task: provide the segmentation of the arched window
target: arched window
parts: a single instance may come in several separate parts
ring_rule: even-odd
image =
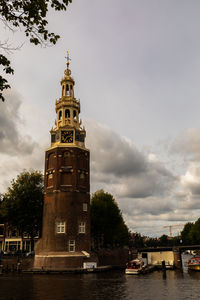
[[[76,114],[76,110],[73,111],[73,117],[75,121],[77,117]]]
[[[67,83],[66,88],[66,96],[69,96],[69,85]]]
[[[55,153],[50,153],[48,157],[47,169],[49,169],[54,168],[54,164],[55,162],[54,157]]]
[[[70,94],[72,98],[73,96],[73,87],[74,86],[70,85]]]
[[[64,96],[64,84],[62,87],[62,96]]]
[[[65,111],[65,118],[70,118],[70,111],[71,110],[67,109]]]
[[[67,165],[69,161],[69,158],[70,154],[67,150],[65,153],[64,151],[63,158],[63,162],[64,166],[68,166]]]
[[[59,120],[61,120],[62,116],[62,111],[60,109],[59,114]]]

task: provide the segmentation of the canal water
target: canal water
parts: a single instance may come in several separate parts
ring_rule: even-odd
[[[0,299],[5,300],[52,300],[59,300],[63,299],[72,300],[128,300],[145,300],[158,299],[181,300],[200,299],[200,272],[188,272],[187,268],[184,268],[183,272],[179,271],[168,270],[165,277],[161,271],[157,271],[148,274],[132,276],[124,274],[124,271],[111,271],[103,273],[86,274],[46,275],[40,275],[22,274],[16,275],[6,274],[0,275]]]

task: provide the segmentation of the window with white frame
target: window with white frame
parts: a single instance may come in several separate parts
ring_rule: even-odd
[[[85,222],[80,222],[79,225],[79,233],[85,233]]]
[[[75,252],[75,240],[69,240],[69,252]]]
[[[87,203],[83,203],[83,211],[87,212],[88,208],[88,207]]]
[[[65,233],[66,227],[65,221],[57,221],[57,231],[56,229],[57,233]]]

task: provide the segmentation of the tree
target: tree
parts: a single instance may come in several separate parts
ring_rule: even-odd
[[[0,194],[0,224],[2,224],[4,222],[2,212],[2,204],[4,197],[4,195],[2,194]]]
[[[94,243],[96,247],[112,247],[128,245],[129,234],[127,226],[125,224],[120,210],[112,195],[103,191],[104,190],[100,190],[93,194],[91,201],[91,232]]]
[[[181,238],[184,245],[191,245],[193,241],[192,240],[191,231],[194,226],[194,224],[190,222],[186,223],[181,233]]]
[[[136,233],[130,233],[129,238],[129,247],[132,248],[143,248],[145,245],[144,241],[145,239],[146,238],[139,233],[135,232]]]
[[[200,217],[193,225],[191,228],[189,235],[192,241],[192,244],[200,244]]]
[[[11,187],[9,187],[7,192],[4,196],[1,206],[1,210],[4,220],[10,225],[18,230],[20,234],[27,233],[31,236],[31,248],[33,249],[34,242],[34,238],[41,229],[42,222],[43,202],[43,176],[41,172],[35,171],[27,172],[29,171],[25,171],[18,175],[16,180],[13,179],[11,183]]]
[[[168,236],[164,234],[160,237],[160,245],[163,246],[169,246],[170,241],[168,240]]]
[[[0,0],[0,11],[1,19],[8,28],[12,30],[15,28],[23,29],[25,34],[29,39],[30,42],[36,45],[49,45],[56,44],[57,40],[59,39],[59,35],[49,32],[47,28],[48,23],[47,18],[47,13],[50,7],[56,11],[61,11],[66,10],[68,4],[72,2],[72,0],[8,0]],[[15,72],[11,66],[11,62],[2,54],[0,54],[0,65],[3,67],[3,71],[8,74],[12,74]],[[5,89],[10,88],[8,81],[4,77],[0,76],[0,98],[3,102],[5,100],[2,93]],[[0,41],[0,48],[7,52],[8,52],[14,49],[8,45],[7,41],[5,42]]]
[[[145,242],[145,246],[148,247],[158,247],[159,245],[159,240],[156,238],[148,238]]]
[[[191,245],[200,244],[200,218],[195,221],[197,222],[192,223],[190,222],[186,223],[182,232],[181,233],[181,237],[184,245]]]

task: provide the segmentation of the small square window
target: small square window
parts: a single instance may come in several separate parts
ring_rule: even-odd
[[[75,240],[69,240],[69,252],[75,252]]]
[[[57,221],[57,231],[56,229],[57,233],[65,233],[65,226],[66,228],[65,224],[66,226],[65,221]]]
[[[88,207],[87,203],[83,203],[83,211],[87,212],[88,211]]]
[[[52,134],[51,137],[51,142],[54,143],[55,143],[55,134]]]
[[[63,155],[64,158],[66,158],[70,156],[70,155],[69,151],[65,151]]]
[[[85,233],[85,222],[80,222],[79,225],[79,233]]]
[[[80,179],[82,179],[82,181],[85,177],[84,173],[81,173],[80,175]]]

